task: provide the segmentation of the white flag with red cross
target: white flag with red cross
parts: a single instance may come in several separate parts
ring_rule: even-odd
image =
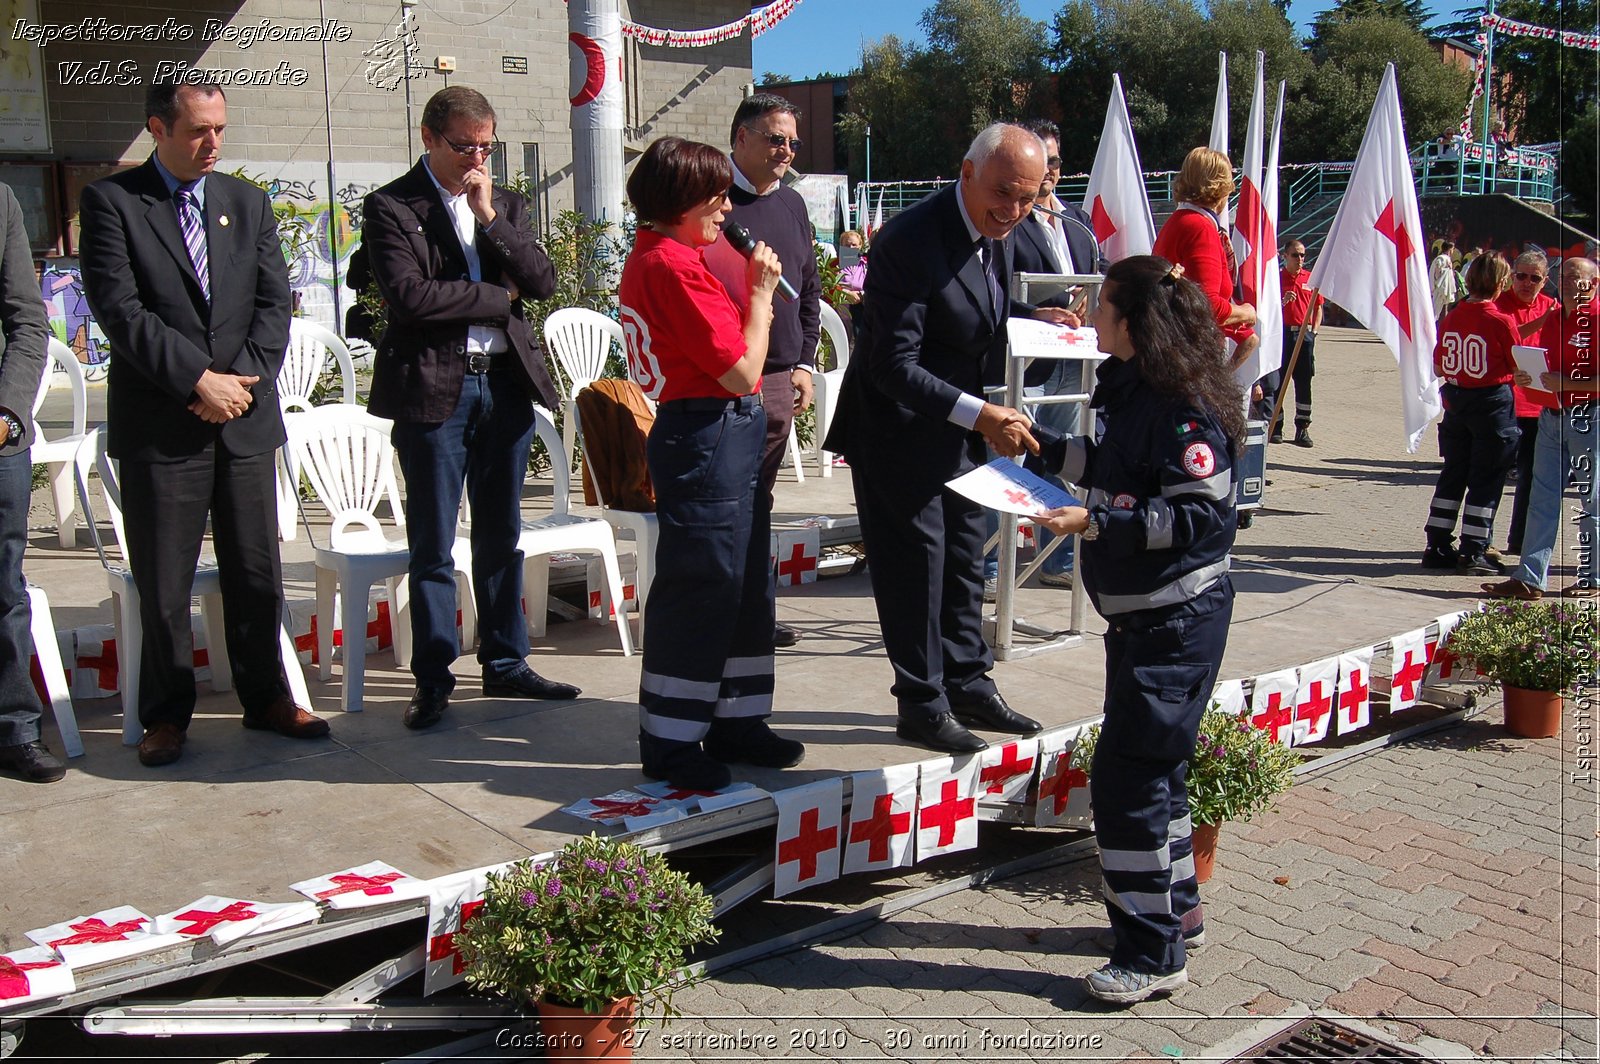
[[[35,999],[59,997],[73,992],[76,987],[72,970],[50,948],[35,946],[0,955],[0,1004],[13,1005]]]
[[[1235,377],[1247,390],[1259,379],[1281,366],[1282,338],[1282,314],[1280,270],[1277,243],[1277,184],[1276,161],[1282,105],[1281,91],[1273,130],[1271,159],[1265,159],[1263,122],[1265,105],[1264,53],[1258,51],[1254,86],[1242,169],[1238,206],[1232,240],[1238,262],[1243,301],[1256,309],[1255,331],[1260,342],[1248,359],[1235,370]]]
[[[1037,770],[1039,759],[1039,745],[1036,737],[993,744],[987,749],[978,753],[978,798],[987,804],[994,804],[1024,801]]]
[[[1413,708],[1419,698],[1429,659],[1430,648],[1425,629],[1417,629],[1395,637],[1391,641],[1391,671],[1389,709],[1392,714]]]
[[[1229,103],[1227,79],[1227,52],[1219,52],[1219,75],[1214,101],[1212,122],[1208,143],[1209,148],[1231,158],[1229,150]],[[1225,203],[1218,214],[1220,224],[1225,231],[1229,225],[1229,208]]]
[[[1254,727],[1268,731],[1271,741],[1285,745],[1292,745],[1294,702],[1299,688],[1298,671],[1291,668],[1273,672],[1256,677],[1251,698],[1250,719]]]
[[[1371,665],[1375,650],[1372,646],[1339,654],[1339,677],[1335,711],[1337,733],[1341,736],[1366,728],[1370,722]]]
[[[1379,336],[1394,354],[1399,366],[1404,427],[1409,451],[1414,452],[1428,423],[1442,411],[1439,388],[1431,360],[1436,337],[1426,251],[1393,63],[1387,65],[1347,187],[1309,281],[1326,299],[1342,308]]]
[[[772,533],[772,562],[777,575],[777,587],[799,586],[816,582],[820,554],[820,532],[816,526],[778,529]]]
[[[839,878],[842,847],[843,777],[834,777],[774,793],[772,797],[778,811],[773,897],[782,897],[808,887],[833,881]]]
[[[1443,683],[1483,682],[1486,678],[1472,667],[1462,662],[1450,648],[1450,634],[1466,615],[1468,611],[1459,611],[1437,617],[1438,634],[1426,647],[1430,663],[1423,682],[1425,687]]]
[[[1040,780],[1034,820],[1035,826],[1046,827],[1067,823],[1082,824],[1091,817],[1089,782],[1086,769],[1073,766],[1073,752],[1077,742],[1088,726],[1075,726],[1045,733],[1039,737]]]
[[[597,798],[583,799],[561,808],[560,812],[609,826],[619,823],[630,817],[644,817],[653,815],[663,803],[661,799],[631,790],[624,789]]]
[[[976,848],[978,835],[976,814],[978,762],[974,755],[947,757],[931,759],[920,764],[919,800],[917,814],[916,860],[919,862],[941,854]]]
[[[1299,687],[1295,697],[1294,716],[1292,724],[1292,746],[1321,741],[1330,735],[1338,683],[1339,658],[1330,657],[1299,668]]]
[[[334,873],[291,884],[291,889],[316,901],[326,902],[333,910],[374,906],[427,897],[429,889],[427,881],[417,879],[381,861],[375,861]]]
[[[906,866],[912,863],[913,826],[916,810],[918,765],[911,764],[852,774],[851,806],[844,839],[843,872],[847,874]]]
[[[180,934],[155,934],[152,918],[132,906],[119,906],[92,914],[26,932],[26,938],[53,951],[68,965],[79,969],[179,945],[186,941]]]
[[[1148,255],[1153,248],[1155,233],[1140,162],[1119,75],[1114,74],[1112,91],[1100,140],[1081,206],[1090,217],[1095,238],[1107,260],[1113,263],[1133,255]]]
[[[177,934],[189,939],[208,937],[220,947],[246,937],[315,922],[321,912],[314,902],[269,903],[214,896],[205,896],[187,905],[156,917],[154,923],[155,932]]]
[[[1212,707],[1227,715],[1236,716],[1243,714],[1247,708],[1243,679],[1233,679],[1218,682],[1214,688],[1211,699]]]
[[[505,862],[436,878],[429,881],[428,931],[423,994],[429,996],[464,981],[466,966],[455,938],[483,907],[488,874],[506,870],[515,862]],[[536,863],[551,859],[554,854],[543,854],[528,859]]]

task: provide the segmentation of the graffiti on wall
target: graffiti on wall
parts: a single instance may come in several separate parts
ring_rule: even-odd
[[[46,266],[40,277],[41,289],[52,334],[72,349],[84,367],[86,379],[98,379],[103,376],[109,352],[109,345],[103,333],[93,319],[83,289],[81,277],[77,265],[64,266],[52,263]]]

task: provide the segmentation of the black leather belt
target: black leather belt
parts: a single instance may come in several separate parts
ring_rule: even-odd
[[[476,374],[484,373],[495,370],[503,370],[509,368],[509,360],[502,354],[474,353],[467,356],[466,372]]]
[[[759,392],[747,396],[723,398],[690,398],[665,401],[658,404],[659,409],[671,412],[719,412],[731,409],[746,412],[762,406],[762,398]]]

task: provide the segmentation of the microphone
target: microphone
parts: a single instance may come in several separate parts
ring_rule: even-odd
[[[731,220],[723,223],[722,231],[730,246],[740,253],[747,259],[751,257],[756,244],[746,229]],[[794,302],[799,295],[789,282],[780,274],[776,287],[777,292],[785,302]]]

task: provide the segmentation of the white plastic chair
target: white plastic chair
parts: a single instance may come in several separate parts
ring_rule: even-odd
[[[43,590],[30,584],[27,589],[31,612],[31,630],[35,651],[66,756],[70,758],[81,756],[84,750],[61,657],[48,599]]]
[[[86,434],[74,457],[77,490],[84,521],[105,570],[112,599],[117,641],[120,692],[124,713],[123,744],[136,745],[144,734],[137,712],[142,656],[142,626],[137,589],[126,560],[124,523],[117,467],[105,452],[104,429],[98,428]],[[213,691],[227,691],[233,687],[230,662],[224,631],[220,574],[215,562],[200,562],[193,581],[193,594],[200,599]],[[298,705],[309,707],[311,702],[291,634],[280,626],[280,652],[291,695]],[[114,561],[103,545],[95,521],[89,486],[90,476],[98,474],[120,558]]]
[[[340,380],[340,403],[355,403],[356,383],[353,358],[347,343],[332,331],[308,319],[295,318],[290,320],[290,334],[276,382],[280,407],[286,423],[313,406],[313,394],[327,369],[330,358],[337,363]],[[286,446],[278,461],[277,494],[280,537],[285,541],[293,540],[296,534],[299,471]],[[391,502],[397,506],[399,497],[391,495]]]
[[[824,302],[821,306],[821,325],[834,350],[834,367],[825,372],[818,372],[813,375],[814,396],[813,400],[816,411],[815,434],[811,451],[819,463],[821,477],[833,476],[833,453],[823,449],[823,444],[836,411],[844,374],[850,358],[850,337],[848,327],[835,309]]]
[[[563,446],[569,459],[576,456],[575,399],[583,389],[604,375],[613,344],[622,350],[625,337],[620,323],[598,312],[581,308],[565,308],[553,312],[544,323],[545,344],[554,352],[566,381],[566,394],[563,400],[566,413],[562,435]]]
[[[74,352],[60,340],[52,338],[47,343],[48,360],[32,409],[36,425],[35,438],[30,448],[30,461],[34,464],[47,464],[50,468],[50,478],[60,547],[71,549],[76,543],[75,492],[73,466],[75,455],[87,432],[87,392],[82,367]],[[49,390],[56,366],[67,376],[71,388],[72,418],[70,434],[54,439],[47,439],[37,424],[37,419]]]
[[[394,464],[390,423],[355,405],[336,404],[313,408],[294,418],[288,426],[289,446],[296,462],[332,519],[327,547],[314,545],[319,674],[325,680],[332,676],[335,594],[343,593],[338,615],[344,636],[341,708],[348,713],[362,710],[368,603],[371,587],[380,580],[386,583],[396,664],[405,666],[409,659],[410,629],[407,580],[409,549],[405,539],[389,540],[376,512],[379,501],[395,489]],[[458,576],[470,573],[464,540],[457,539],[455,557]]]
[[[518,546],[524,554],[524,592],[530,636],[545,635],[549,579],[549,554],[556,552],[597,554],[603,563],[610,603],[615,605],[615,621],[624,655],[632,656],[633,645],[623,602],[623,588],[613,529],[607,520],[582,517],[569,513],[570,472],[568,462],[552,417],[546,409],[534,405],[536,433],[549,451],[554,482],[551,513],[536,520],[524,520]],[[575,420],[575,403],[568,408],[574,413],[569,423]]]
[[[634,543],[635,563],[635,597],[641,640],[643,635],[643,620],[648,594],[653,581],[655,556],[659,537],[659,522],[655,513],[625,510],[612,507],[605,498],[601,478],[595,476],[592,480],[601,508],[601,518],[611,526],[615,539],[628,539]],[[620,592],[602,604],[602,614],[614,604],[620,618],[624,612]],[[572,408],[574,421],[581,436],[582,427],[575,402]]]

